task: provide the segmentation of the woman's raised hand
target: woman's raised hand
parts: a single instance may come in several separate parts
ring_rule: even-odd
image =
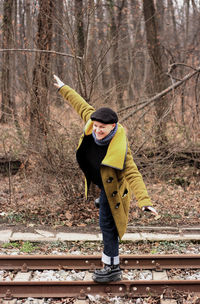
[[[53,76],[56,82],[53,84],[58,88],[59,88],[63,86],[64,84],[59,78],[59,77],[54,74]]]

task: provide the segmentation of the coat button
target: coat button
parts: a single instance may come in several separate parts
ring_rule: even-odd
[[[113,181],[113,177],[109,177],[106,181],[107,183],[111,183]]]
[[[115,205],[115,209],[118,209],[120,205],[120,202],[119,202]]]
[[[116,196],[118,192],[116,191],[115,190],[112,194],[112,197],[115,197]]]

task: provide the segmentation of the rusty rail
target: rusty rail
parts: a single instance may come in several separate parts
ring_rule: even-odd
[[[157,296],[164,294],[173,294],[173,292],[190,293],[195,293],[199,295],[200,291],[200,280],[164,280],[160,281],[156,280],[142,280],[132,281],[124,280],[119,282],[115,282],[103,284],[98,284],[92,281],[86,281],[72,281],[68,282],[62,281],[50,281],[46,282],[42,281],[29,281],[25,282],[17,281],[0,281],[0,299],[3,298],[9,300],[13,298],[38,297],[49,297],[53,298],[74,297],[82,299],[86,298],[88,294],[94,295],[98,294],[104,296],[108,295],[123,296],[132,298],[136,297]],[[93,270],[94,268],[101,267],[101,261],[100,256],[76,256],[72,255],[66,256],[24,255],[12,256],[3,254],[0,258],[0,270],[15,270],[26,271],[50,269],[64,269],[69,270],[73,269],[82,270]],[[120,257],[121,261],[121,267],[124,269],[147,269],[156,270],[180,268],[181,269],[200,269],[200,255],[124,255]]]
[[[8,300],[13,298],[38,297],[36,298],[46,297],[57,298],[70,297],[74,297],[82,299],[86,298],[87,294],[94,295],[99,295],[104,296],[109,295],[122,296],[120,297],[127,296],[132,298],[136,297],[157,296],[161,295],[165,292],[165,295],[170,294],[174,292],[191,293],[199,293],[200,289],[200,280],[181,281],[123,281],[106,284],[98,284],[91,281],[59,282],[0,282],[0,297]]]
[[[92,270],[101,267],[101,255],[93,256],[91,255],[87,256],[81,255],[77,256],[73,255],[63,255],[59,256],[55,255],[20,255],[16,256],[8,255],[2,255],[0,258],[0,270],[42,270],[46,269],[50,270],[63,269],[68,270],[72,269],[83,270]],[[158,270],[175,268],[188,269],[200,269],[200,255],[188,255],[182,254],[184,255],[122,255],[120,258],[120,265],[122,269],[145,269]]]

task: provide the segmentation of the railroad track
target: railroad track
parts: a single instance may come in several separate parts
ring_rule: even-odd
[[[175,270],[179,269],[186,270],[196,270],[200,269],[200,255],[126,255],[120,257],[121,266],[125,274],[130,271],[137,270],[141,272],[148,269],[152,274],[153,279],[141,280],[131,280],[123,279],[122,281],[103,284],[98,284],[92,281],[92,273],[94,269],[101,267],[101,256],[78,256],[70,255],[54,256],[40,255],[36,256],[28,255],[2,255],[0,258],[0,268],[2,275],[0,279],[0,298],[9,300],[13,298],[24,298],[28,297],[39,298],[53,298],[74,297],[86,300],[87,294],[107,296],[105,295],[125,296],[133,298],[136,297],[156,296],[164,294],[171,295],[176,292],[180,293],[194,293],[200,296],[200,279],[190,280],[186,280],[168,279],[166,270]],[[83,279],[74,281],[36,281],[32,280],[34,271],[41,272],[45,270],[66,271],[72,270],[79,272],[85,271]],[[12,280],[7,281],[2,278],[7,272],[12,273]]]

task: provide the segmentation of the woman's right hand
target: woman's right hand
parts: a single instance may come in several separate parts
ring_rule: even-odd
[[[53,84],[58,88],[59,88],[63,86],[64,84],[59,78],[59,77],[54,74],[53,76],[56,82]]]

